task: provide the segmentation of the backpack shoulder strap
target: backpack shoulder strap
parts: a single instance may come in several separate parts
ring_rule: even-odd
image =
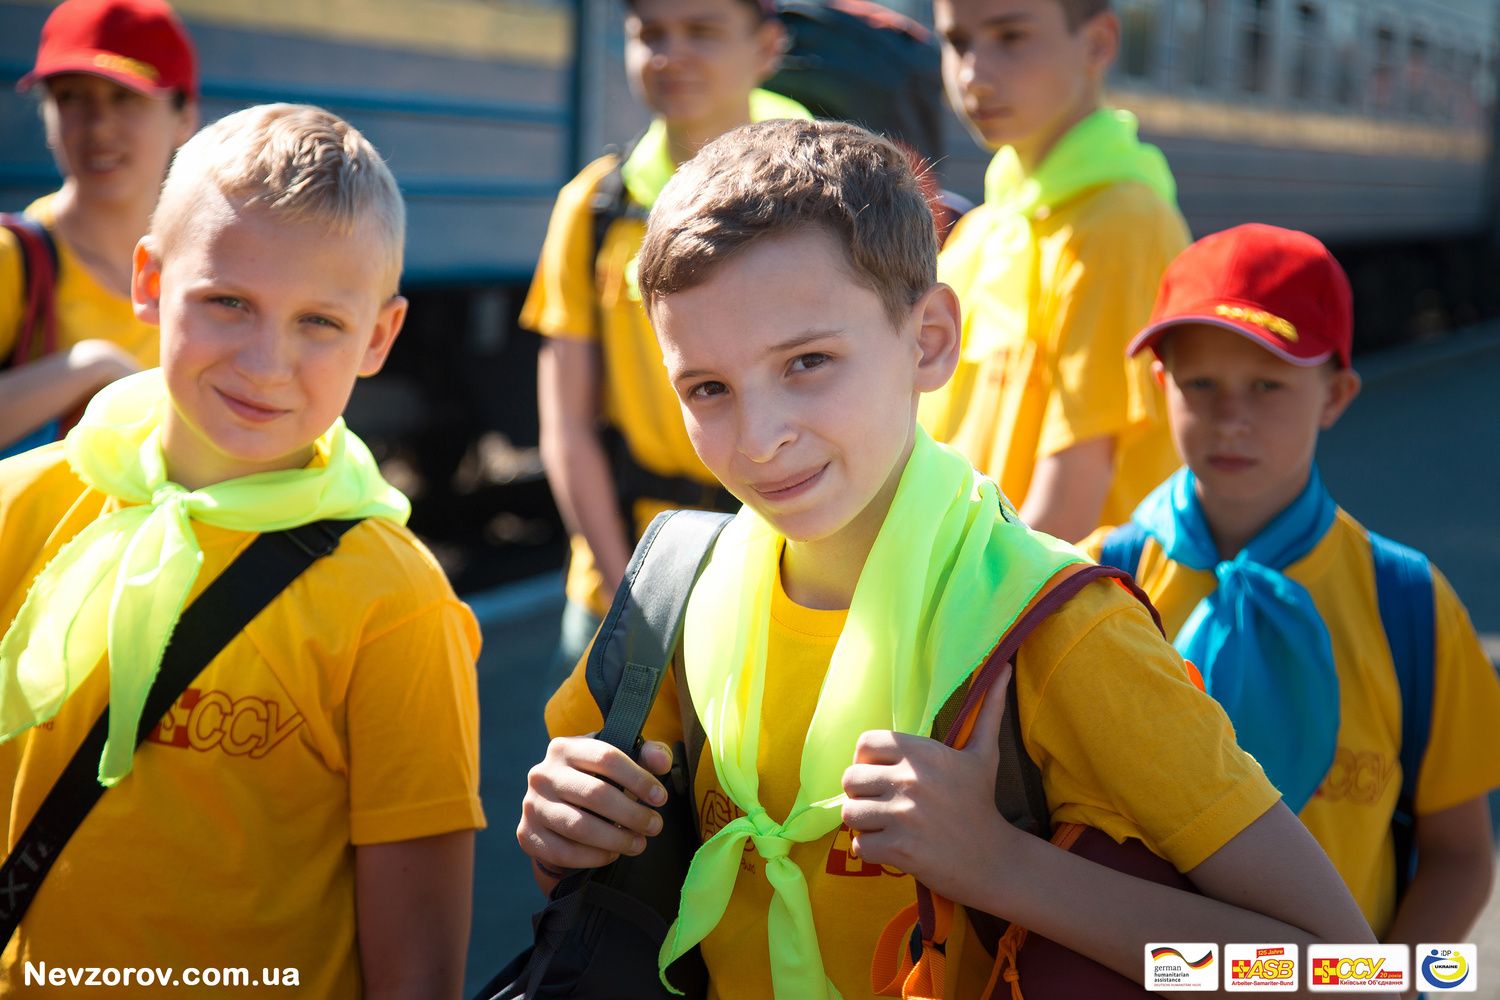
[[[0,213],[0,227],[12,233],[21,250],[22,280],[24,303],[20,328],[10,358],[0,360],[0,368],[18,365],[37,357],[52,353],[56,347],[55,289],[59,271],[59,252],[54,238],[49,230],[37,220],[21,214]]]
[[[164,716],[197,675],[280,593],[317,560],[335,550],[342,536],[359,521],[320,521],[289,530],[259,535],[182,613],[145,702],[140,718],[151,723],[139,728],[135,741],[138,748],[157,720]],[[0,868],[0,942],[10,940],[55,860],[106,789],[96,779],[98,763],[108,735],[107,707],[86,736]]]
[[[732,516],[696,510],[672,510],[656,516],[638,544],[584,666],[587,683],[605,721],[597,737],[634,757],[641,739],[641,732],[680,641],[688,598],[718,535]]]
[[[1398,899],[1403,892],[1415,867],[1415,841],[1414,834],[1416,785],[1431,731],[1434,692],[1435,650],[1435,600],[1431,563],[1420,552],[1370,531],[1369,538],[1380,618],[1393,659],[1401,697],[1401,734],[1399,755],[1402,773],[1402,784],[1392,825],[1396,843]]]
[[[623,168],[645,132],[641,132],[630,140],[616,155],[613,167],[596,185],[589,201],[593,250],[591,256],[596,266],[609,229],[617,220],[636,214],[645,218],[645,212],[631,202],[623,177]]]
[[[1115,528],[1105,537],[1098,561],[1101,565],[1110,566],[1123,570],[1133,576],[1137,573],[1147,537],[1147,532],[1138,522],[1131,520]]]

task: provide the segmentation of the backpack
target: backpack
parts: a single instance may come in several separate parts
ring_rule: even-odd
[[[1429,740],[1432,722],[1435,660],[1435,598],[1431,563],[1421,552],[1367,530],[1373,565],[1378,609],[1395,668],[1401,699],[1401,741],[1399,756],[1402,772],[1402,783],[1391,825],[1395,847],[1397,899],[1401,899],[1416,869],[1415,820],[1416,783]],[[1133,520],[1111,531],[1104,541],[1099,562],[1135,574],[1148,536],[1143,527]]]
[[[0,213],[0,228],[11,232],[19,244],[22,273],[23,314],[12,351],[8,356],[0,357],[0,372],[55,352],[57,340],[55,294],[59,265],[58,249],[50,231],[38,221],[24,215]],[[33,430],[13,442],[0,446],[0,459],[57,440],[63,427],[60,422],[53,420]]]
[[[543,998],[667,998],[657,977],[656,957],[678,905],[680,887],[699,838],[692,783],[705,738],[686,683],[676,684],[685,740],[675,747],[661,834],[649,839],[646,851],[599,869],[568,873],[533,920],[534,942],[481,989],[473,1000],[539,1000]],[[638,545],[588,658],[585,678],[606,722],[597,737],[633,755],[639,747],[641,730],[668,670],[674,670],[688,598],[728,514],[675,510],[657,516]],[[1001,728],[995,795],[996,807],[1011,824],[1100,864],[1192,892],[1192,884],[1135,839],[1120,845],[1099,831],[1071,825],[1053,832],[1039,768],[1024,749],[1013,682],[1000,693],[1008,702]],[[1008,954],[1034,1000],[1088,996],[1096,1000],[1147,995],[1139,985],[1059,945],[986,914],[970,912],[979,939],[992,954]],[[1063,571],[1007,633],[984,664],[940,709],[930,734],[952,745],[993,683],[1033,629],[1092,581],[1112,577],[1144,604],[1160,628],[1154,608],[1126,573],[1105,567],[1080,565]],[[898,947],[882,947],[871,976],[896,989],[941,951],[948,927],[934,924],[931,914],[951,913],[954,905],[917,885],[918,901],[885,929]],[[707,996],[707,971],[696,948],[669,970],[669,979],[690,998]],[[908,962],[884,970],[879,959],[898,952],[907,937]]]

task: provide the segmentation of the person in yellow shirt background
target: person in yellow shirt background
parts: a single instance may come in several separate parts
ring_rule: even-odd
[[[197,124],[198,79],[194,49],[184,26],[163,0],[67,0],[54,10],[44,25],[34,68],[20,83],[21,89],[39,88],[47,141],[64,179],[61,190],[31,203],[24,214],[49,233],[57,264],[53,302],[56,338],[48,352],[40,329],[30,336],[22,328],[27,307],[46,308],[48,304],[27,302],[27,263],[16,235],[0,228],[0,457],[57,438],[59,421],[77,410],[98,388],[124,375],[158,364],[157,329],[135,317],[129,297],[130,261],[137,241],[145,234],[173,151],[193,133]]]
[[[632,89],[654,114],[653,122],[624,157],[608,154],[594,161],[560,191],[520,323],[545,337],[537,359],[541,455],[552,491],[572,539],[558,661],[570,670],[594,633],[638,537],[655,514],[670,507],[737,507],[694,454],[675,397],[665,378],[660,351],[633,277],[648,212],[677,165],[719,134],[754,119],[808,115],[797,103],[757,88],[777,67],[785,32],[764,0],[628,0],[626,63]]]
[[[985,177],[985,202],[958,222],[940,256],[939,274],[958,294],[965,314],[962,357],[951,384],[924,400],[921,421],[937,440],[951,443],[998,483],[1029,525],[1068,540],[1079,540],[1101,524],[1119,522],[1176,465],[1156,389],[1143,362],[1123,360],[1123,347],[1149,314],[1161,273],[1189,239],[1175,200],[1175,183],[1160,150],[1138,141],[1134,116],[1101,106],[1102,83],[1119,47],[1119,23],[1107,0],[937,0],[934,6],[949,100],[981,145],[997,151]]]
[[[701,838],[661,964],[700,943],[715,998],[872,997],[872,963],[883,928],[913,900],[913,878],[960,905],[1016,922],[1138,984],[1142,948],[1149,940],[1366,940],[1369,932],[1332,867],[1234,738],[1222,710],[1197,688],[1141,603],[1111,581],[1089,581],[1023,640],[1014,662],[1016,702],[1027,753],[1040,769],[1052,822],[1090,825],[1187,876],[1175,886],[1151,883],[1095,863],[1009,824],[994,805],[1002,683],[990,689],[972,747],[957,751],[926,737],[940,709],[970,677],[1035,594],[1082,565],[1074,548],[1024,526],[990,481],[915,424],[919,396],[943,385],[958,361],[961,308],[951,289],[936,282],[936,244],[928,206],[903,156],[892,144],[844,123],[774,121],[747,125],[718,139],[682,168],[652,213],[639,274],[697,454],[745,505],[721,533],[687,603],[680,663],[663,683],[647,723],[640,763],[591,736],[602,721],[582,662],[546,706],[550,747],[530,773],[516,837],[549,891],[568,868],[596,867],[644,851],[667,793],[657,781],[689,727],[676,690],[684,685],[704,738],[692,793]],[[979,997],[996,959],[958,920],[946,963],[959,980],[950,997]]]
[[[1225,705],[1241,745],[1254,754],[1335,864],[1378,936],[1392,942],[1464,941],[1488,898],[1493,864],[1487,792],[1500,785],[1500,683],[1452,586],[1421,554],[1369,532],[1329,497],[1314,461],[1319,433],[1337,421],[1359,392],[1359,378],[1351,368],[1352,304],[1349,282],[1333,256],[1310,235],[1269,226],[1248,225],[1205,237],[1182,254],[1166,273],[1151,321],[1129,346],[1133,354],[1154,353],[1177,449],[1186,465],[1149,496],[1120,529],[1101,529],[1085,546],[1104,561],[1134,573],[1157,607],[1178,649],[1201,669],[1209,692]]]

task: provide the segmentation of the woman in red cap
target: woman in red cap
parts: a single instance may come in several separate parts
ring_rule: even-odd
[[[39,88],[48,145],[65,179],[59,191],[33,202],[22,217],[11,216],[0,230],[0,457],[53,440],[62,422],[106,383],[158,361],[157,329],[134,318],[129,295],[130,263],[135,244],[146,231],[171,156],[197,127],[197,72],[193,46],[179,18],[162,0],[67,0],[54,10],[43,27],[34,69],[20,81],[19,89]]]

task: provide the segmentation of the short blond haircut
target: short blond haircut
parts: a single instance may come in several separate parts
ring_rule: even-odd
[[[177,151],[151,222],[151,241],[159,248],[169,248],[176,233],[191,218],[206,190],[213,189],[238,205],[259,207],[289,221],[318,223],[343,236],[369,226],[375,235],[371,252],[383,254],[390,295],[396,292],[402,267],[405,232],[405,207],[395,180],[381,156],[358,130],[331,112],[312,106],[280,103],[256,106],[230,114],[203,128]]]
[[[878,295],[893,326],[902,323],[915,303],[936,281],[936,242],[932,212],[904,154],[890,142],[856,126],[830,121],[774,120],[741,126],[712,141],[678,170],[653,209],[639,260],[639,284],[648,309],[660,298],[703,284],[718,266],[758,240],[816,228],[828,232],[844,252],[846,270],[855,281]]]

